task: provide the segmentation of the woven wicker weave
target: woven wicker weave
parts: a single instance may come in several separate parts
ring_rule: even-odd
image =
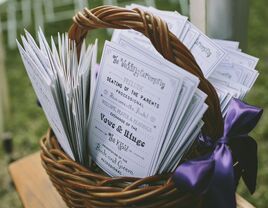
[[[142,179],[126,177],[110,177],[106,175],[95,164],[89,170],[70,159],[62,150],[58,144],[53,132],[49,130],[46,136],[41,139],[41,152],[42,164],[46,170],[51,180],[66,203],[70,207],[107,207],[142,207],[146,208],[157,207],[165,208],[170,207],[201,207],[202,197],[183,192],[184,191],[175,188],[171,178],[171,174],[153,176]],[[210,106],[207,112],[204,116],[205,125],[202,131],[207,135],[215,139],[221,137],[223,130],[223,120],[221,114],[219,102],[215,89],[212,86],[204,77],[199,67],[194,58],[187,48],[168,30],[167,24],[158,17],[138,9],[131,10],[123,8],[111,6],[102,6],[91,10],[87,9],[77,13],[73,18],[74,22],[69,31],[69,37],[77,42],[79,51],[82,42],[89,30],[100,28],[133,29],[142,33],[148,37],[156,49],[168,60],[194,74],[200,78],[200,83],[199,88],[205,92],[208,96],[206,103]]]
[[[175,188],[170,174],[153,176],[141,179],[129,177],[109,177],[104,173],[95,165],[89,170],[71,160],[61,149],[56,139],[51,130],[49,130],[46,136],[41,139],[41,156],[42,164],[49,176],[53,184],[68,206],[74,208],[113,208],[127,208],[131,207],[146,208],[172,208],[176,207],[185,208],[197,208],[202,207],[202,196],[195,196],[190,193],[186,193],[179,189]]]

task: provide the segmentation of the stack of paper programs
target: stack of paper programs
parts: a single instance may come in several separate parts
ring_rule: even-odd
[[[26,38],[22,36],[22,41],[24,48],[18,43],[19,50],[24,64],[37,96],[48,120],[50,125],[54,132],[60,144],[67,154],[77,161],[84,165],[89,165],[90,160],[89,156],[88,145],[89,137],[88,133],[90,114],[90,85],[91,69],[94,65],[96,61],[96,45],[87,47],[83,43],[80,56],[78,60],[75,43],[69,40],[66,34],[62,36],[58,35],[58,47],[57,49],[54,42],[51,38],[51,49],[48,44],[41,30],[38,33],[39,43],[39,47],[35,42],[30,34],[26,30]]]
[[[95,68],[96,56],[96,44],[87,48],[84,43],[79,57],[77,57],[75,43],[67,39],[66,35],[59,36],[57,49],[52,39],[50,48],[41,31],[39,33],[39,47],[28,33],[22,38],[23,48],[18,44],[24,64],[52,129],[65,152],[78,162],[86,166],[90,166],[90,158],[107,173],[112,176],[123,176],[144,177],[166,172],[174,171],[200,133],[203,123],[202,118],[208,107],[205,103],[207,95],[198,89],[199,79],[186,71],[163,58],[154,48],[148,39],[138,32],[131,30],[115,30],[111,41],[106,41],[103,51],[100,66]],[[241,52],[238,42],[231,41],[210,39],[178,12],[161,11],[154,8],[137,5],[131,5],[127,8],[139,7],[160,17],[167,22],[169,28],[189,49],[200,66],[205,76],[214,86],[218,93],[224,115],[230,99],[234,97],[242,99],[251,88],[259,74],[255,69],[258,59]],[[97,80],[95,75],[98,68]]]

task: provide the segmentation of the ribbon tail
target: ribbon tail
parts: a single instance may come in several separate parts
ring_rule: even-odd
[[[258,166],[257,151],[257,144],[255,140],[249,136],[245,136],[234,139],[230,143],[233,155],[238,162],[238,168],[241,169],[241,175],[247,187],[251,193],[252,194],[255,192],[256,186],[257,170]]]
[[[235,191],[234,173],[233,168],[233,162],[231,153],[229,149],[225,144],[218,145],[214,152],[215,166],[215,170],[208,192],[206,193],[205,200],[205,206],[203,207],[210,208],[236,208]]]

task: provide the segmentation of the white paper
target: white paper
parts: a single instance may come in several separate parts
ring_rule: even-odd
[[[95,156],[95,162],[99,165],[111,175],[123,175],[143,177],[149,175],[156,155],[166,133],[168,125],[176,104],[176,98],[178,97],[182,83],[180,76],[175,76],[174,71],[153,67],[147,64],[146,59],[142,60],[138,54],[131,53],[131,55],[122,48],[117,45],[110,42],[106,42],[100,69],[99,80],[97,84],[92,113],[90,129],[90,145],[92,154]],[[140,141],[145,146],[135,145],[131,139],[127,138],[130,134],[136,137],[136,141]],[[127,150],[118,150],[118,144],[124,143],[127,147]],[[126,169],[118,167],[118,162],[123,165]],[[113,127],[107,127],[108,119]],[[151,101],[158,106],[147,104]],[[119,127],[123,131],[116,131]],[[146,97],[147,103],[142,99]],[[113,135],[114,140],[108,136]],[[154,83],[155,78],[158,81]],[[104,122],[107,117],[107,123]],[[131,124],[128,127],[127,123]]]
[[[18,41],[19,50],[24,64],[36,94],[39,100],[51,127],[64,151],[73,159],[85,166],[90,166],[87,135],[90,112],[90,86],[91,66],[95,64],[94,53],[91,46],[86,47],[85,42],[82,44],[79,61],[78,58],[75,43],[69,40],[66,34],[58,35],[58,48],[52,38],[50,47],[41,29],[38,31],[39,47],[35,42],[31,35],[26,31],[26,38],[22,36],[23,48]]]

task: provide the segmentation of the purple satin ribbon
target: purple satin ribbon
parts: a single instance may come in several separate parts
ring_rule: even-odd
[[[237,99],[232,99],[229,104],[226,116],[224,120],[224,136],[218,140],[213,152],[205,156],[192,160],[183,163],[178,167],[174,173],[173,178],[175,185],[181,190],[192,192],[199,195],[204,193],[204,207],[209,208],[236,208],[235,194],[237,182],[241,176],[252,194],[255,190],[256,186],[257,168],[257,145],[254,139],[247,135],[255,127],[261,116],[263,111],[256,107],[248,105]],[[238,163],[241,171],[235,174],[233,164],[233,156]],[[208,140],[208,138],[202,137],[203,141]]]

